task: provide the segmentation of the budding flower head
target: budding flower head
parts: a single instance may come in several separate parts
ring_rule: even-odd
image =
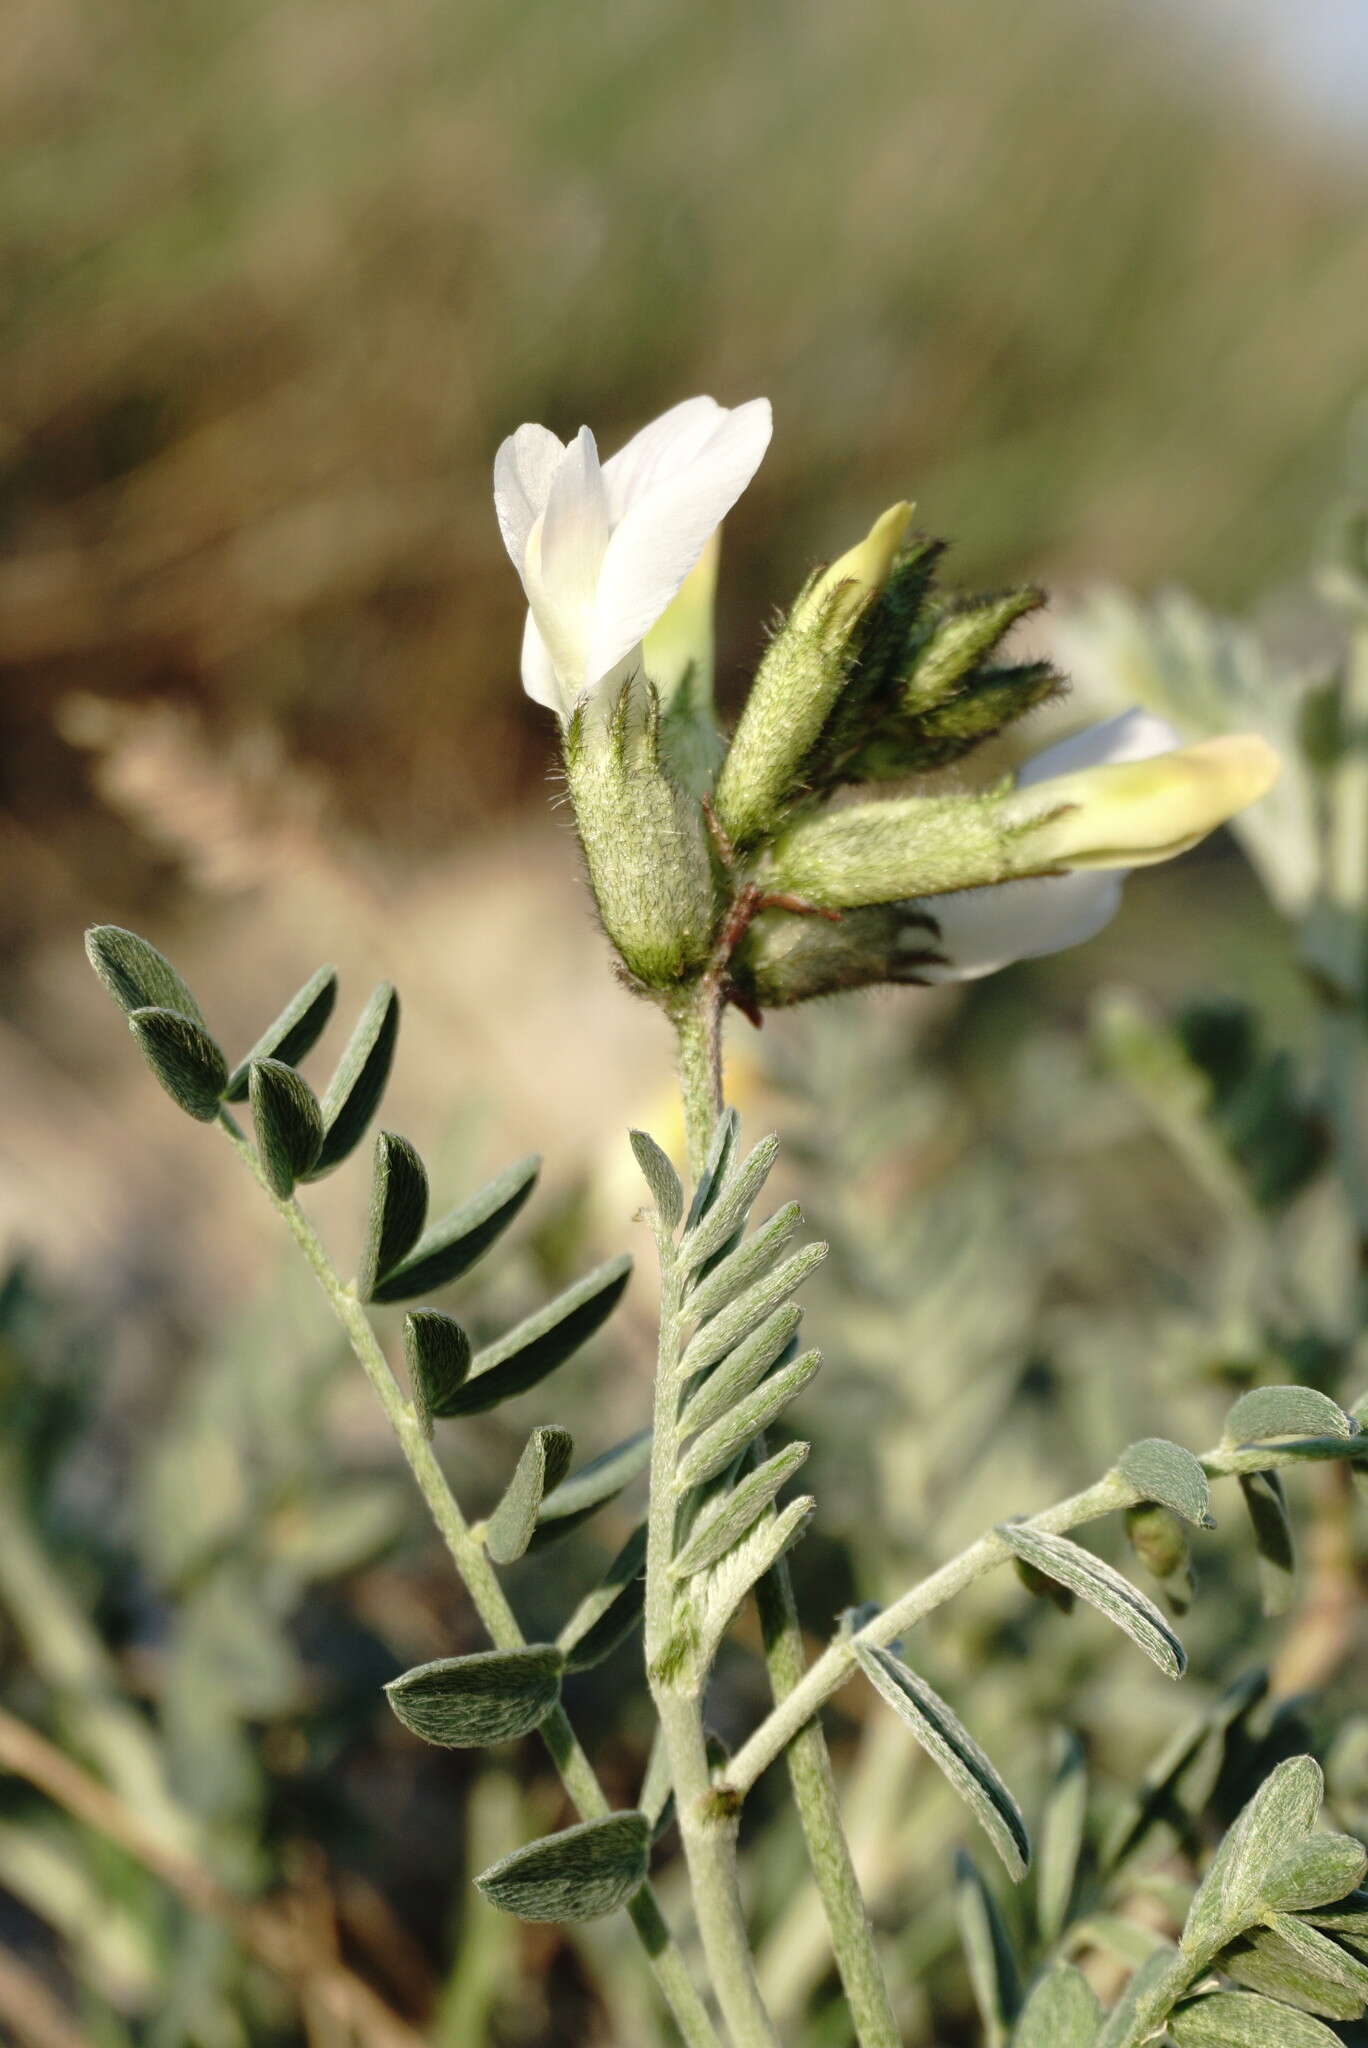
[[[913,509],[908,501],[900,501],[881,514],[864,538],[824,570],[801,595],[791,614],[796,624],[809,625],[826,611],[829,630],[850,625],[872,598],[884,588],[910,525]]]

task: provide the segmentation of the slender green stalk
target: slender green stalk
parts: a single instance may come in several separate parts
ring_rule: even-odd
[[[308,1220],[293,1199],[281,1200],[267,1184],[253,1149],[226,1110],[219,1121],[242,1159],[280,1214],[322,1288],[378,1398],[426,1504],[490,1638],[499,1649],[521,1648],[526,1641],[486,1552],[469,1527],[415,1413],[399,1387],[356,1290],[341,1279]],[[668,1929],[653,1890],[646,1883],[627,1908],[664,1997],[688,2048],[721,2048],[719,2037]],[[588,1820],[609,1814],[611,1807],[562,1707],[558,1706],[538,1730],[580,1815]]]
[[[835,1959],[860,2048],[899,2048],[900,2038],[874,1942],[872,1927],[851,1859],[824,1732],[816,1720],[806,1716],[799,1739],[790,1741],[786,1763],[809,1861],[825,1912]],[[722,1104],[721,999],[711,977],[706,977],[693,1000],[673,1012],[691,1169],[698,1175]],[[782,1558],[759,1582],[757,1593],[769,1680],[777,1711],[803,1679],[806,1659],[787,1559]]]
[[[699,1931],[717,1999],[734,2048],[778,2048],[778,2038],[759,1992],[739,1889],[736,1860],[736,1812],[713,1799],[699,1696],[695,1688],[681,1689],[678,1674],[670,1669],[674,1603],[671,1572],[675,1543],[676,1509],[674,1486],[678,1441],[681,1282],[672,1245],[659,1235],[662,1287],[651,1462],[644,1621],[646,1665],[670,1767],[678,1819]]]

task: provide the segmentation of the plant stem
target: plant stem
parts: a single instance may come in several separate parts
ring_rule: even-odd
[[[736,1865],[736,1812],[713,1800],[700,1702],[692,1675],[673,1668],[674,1588],[670,1569],[675,1549],[676,1501],[674,1486],[678,1447],[681,1281],[672,1245],[662,1232],[658,1236],[662,1283],[651,1463],[644,1622],[646,1666],[668,1759],[696,1917],[716,1996],[734,2048],[778,2048],[778,2039],[760,1994],[750,1951]]]
[[[837,1966],[860,2048],[899,2048],[900,2040],[863,1896],[851,1861],[824,1732],[814,1719],[789,1746],[787,1769],[809,1860],[824,1910]],[[710,973],[689,1002],[680,1004],[673,1013],[678,1045],[678,1064],[692,1174],[700,1172],[723,1100],[721,1042],[723,1007],[719,980]],[[803,1677],[806,1661],[787,1558],[781,1558],[755,1588],[770,1684],[777,1712]]]
[[[255,1153],[226,1109],[219,1119],[233,1146],[283,1219],[322,1288],[378,1398],[436,1526],[492,1642],[503,1650],[524,1647],[525,1638],[484,1548],[471,1532],[416,1414],[399,1387],[368,1316],[353,1287],[343,1282],[296,1200],[278,1198],[265,1179]],[[672,1938],[652,1888],[645,1883],[626,1907],[665,1999],[688,2048],[721,2048],[720,2040]],[[602,1818],[612,1810],[590,1762],[574,1734],[564,1708],[558,1705],[538,1731],[581,1818]]]

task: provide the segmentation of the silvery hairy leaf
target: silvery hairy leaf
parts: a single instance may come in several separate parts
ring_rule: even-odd
[[[1340,2048],[1339,2037],[1317,2019],[1283,2004],[1249,1992],[1218,1991],[1201,1997],[1177,2008],[1168,2021],[1168,2032],[1177,2048]]]
[[[539,1171],[540,1159],[533,1155],[513,1164],[464,1203],[427,1227],[407,1256],[377,1282],[371,1298],[381,1303],[406,1300],[448,1284],[466,1273],[513,1220],[529,1196]]]
[[[730,1169],[739,1135],[740,1121],[738,1113],[729,1107],[719,1116],[704,1165],[696,1184],[686,1220],[686,1230],[693,1230],[716,1198]]]
[[[405,1354],[415,1408],[426,1436],[431,1436],[433,1419],[461,1412],[456,1405],[470,1368],[471,1348],[464,1328],[451,1317],[433,1309],[422,1309],[408,1313],[404,1325]]]
[[[1171,1973],[1176,1962],[1176,1951],[1165,1942],[1153,1951],[1134,1973],[1117,2003],[1107,2017],[1097,2038],[1096,2048],[1138,2048],[1139,2043],[1151,2040],[1174,2001]]]
[[[1034,1984],[1011,2036],[1011,2048],[1092,2048],[1102,2023],[1102,2008],[1082,1973],[1067,1962],[1057,1962]]]
[[[715,1365],[756,1329],[774,1309],[782,1305],[826,1257],[827,1245],[818,1243],[803,1248],[757,1280],[701,1326],[687,1346],[679,1365],[684,1380]]]
[[[537,1517],[537,1524],[529,1547],[538,1548],[571,1532],[648,1467],[651,1449],[651,1430],[645,1429],[618,1443],[571,1474],[543,1499]]]
[[[633,1129],[629,1134],[629,1140],[638,1165],[648,1185],[661,1224],[667,1235],[673,1233],[683,1213],[683,1188],[675,1168],[663,1150],[649,1134]]]
[[[886,1650],[854,1639],[854,1650],[859,1666],[884,1700],[892,1707],[978,1819],[1014,1882],[1024,1878],[1031,1860],[1031,1841],[1018,1805],[984,1751],[925,1680]]]
[[[608,1568],[600,1584],[587,1593],[557,1637],[569,1673],[586,1670],[605,1660],[640,1622],[643,1608],[646,1529],[644,1522],[634,1529]]]
[[[231,1073],[225,1095],[229,1101],[243,1100],[248,1092],[250,1067],[257,1061],[274,1060],[293,1067],[314,1047],[334,1009],[338,986],[335,968],[324,966],[296,994]]]
[[[801,1208],[795,1201],[785,1205],[732,1251],[709,1267],[687,1298],[686,1313],[691,1318],[705,1319],[714,1315],[745,1288],[767,1271],[790,1242],[803,1220]]]
[[[266,1058],[253,1063],[249,1076],[249,1093],[259,1161],[271,1189],[282,1199],[289,1199],[296,1182],[308,1173],[318,1157],[324,1134],[322,1110],[308,1083],[291,1066]]]
[[[1277,1469],[1239,1474],[1240,1490],[1248,1512],[1255,1539],[1264,1612],[1271,1617],[1286,1613],[1294,1598],[1296,1559],[1294,1537],[1281,1476]]]
[[[796,1441],[772,1455],[733,1487],[723,1491],[700,1514],[670,1568],[674,1576],[682,1579],[713,1564],[737,1541],[770,1506],[785,1483],[800,1468],[808,1453],[809,1445]]]
[[[1162,1439],[1146,1439],[1129,1446],[1117,1463],[1117,1471],[1139,1489],[1142,1498],[1168,1508],[1183,1519],[1200,1527],[1215,1527],[1210,1512],[1210,1492],[1206,1475],[1197,1456],[1184,1448]]]
[[[357,1290],[363,1302],[371,1299],[375,1288],[410,1251],[422,1231],[428,1205],[428,1177],[420,1156],[408,1140],[389,1131],[381,1131],[376,1138],[366,1239],[357,1279]]]
[[[1331,1399],[1309,1388],[1294,1386],[1256,1387],[1236,1401],[1226,1418],[1222,1442],[1231,1449],[1250,1444],[1305,1438],[1348,1438],[1358,1433],[1354,1423]]]
[[[652,1827],[645,1814],[630,1810],[583,1822],[504,1856],[475,1879],[476,1886],[493,1905],[526,1921],[569,1923],[599,1918],[622,1907],[645,1882]]]
[[[973,1992],[983,2024],[985,2048],[1004,2048],[1020,2002],[1019,1978],[1011,1945],[994,1898],[970,1859],[962,1853],[956,1857],[955,1902],[961,1940]]]
[[[719,1473],[799,1395],[820,1369],[822,1354],[813,1349],[777,1369],[691,1443],[679,1459],[674,1478],[674,1490],[680,1495]]]
[[[766,1515],[726,1551],[714,1565],[684,1583],[684,1591],[695,1637],[693,1662],[695,1679],[701,1682],[740,1603],[755,1584],[802,1535],[816,1505],[812,1496],[800,1496],[778,1513]]]
[[[1176,1679],[1187,1666],[1183,1647],[1157,1608],[1122,1576],[1091,1553],[1069,1539],[1020,1524],[1000,1524],[997,1532],[1018,1556],[1050,1578],[1058,1581],[1108,1618],[1142,1648],[1164,1674]]]
[[[1316,1929],[1291,1915],[1269,1914],[1267,1925],[1253,1926],[1218,1955],[1215,1966],[1242,1986],[1337,2021],[1359,2019],[1368,2004],[1368,1966]]]
[[[197,1121],[210,1122],[218,1116],[227,1079],[227,1066],[222,1052],[199,1024],[178,1012],[156,1007],[135,1009],[129,1016],[129,1027],[155,1077],[180,1108]]]
[[[485,1411],[536,1386],[578,1350],[604,1324],[623,1294],[632,1270],[631,1256],[623,1255],[599,1265],[578,1282],[476,1354],[469,1379],[448,1414],[473,1414]]]
[[[1073,1731],[1059,1731],[1057,1760],[1041,1820],[1036,1861],[1036,1917],[1042,1940],[1051,1947],[1059,1938],[1067,1924],[1074,1895],[1085,1830],[1089,1789],[1086,1762],[1082,1745]]]
[[[84,936],[88,959],[106,990],[127,1014],[143,1009],[168,1009],[207,1030],[207,1024],[197,1000],[169,961],[155,947],[135,933],[111,924],[90,927]]]
[[[486,1526],[485,1542],[489,1554],[498,1564],[510,1564],[523,1555],[530,1544],[544,1496],[553,1490],[567,1471],[573,1454],[573,1440],[568,1432],[552,1425],[534,1428],[525,1445],[512,1478]]]
[[[678,1425],[681,1438],[692,1435],[718,1421],[754,1388],[783,1358],[802,1319],[802,1309],[790,1301],[771,1313],[746,1339],[712,1369],[686,1400]]]
[[[1277,1865],[1309,1836],[1315,1824],[1323,1794],[1322,1772],[1313,1757],[1293,1757],[1279,1764],[1250,1799],[1228,1831],[1192,1903],[1182,1937],[1183,1948],[1202,1964],[1259,1918],[1263,1907],[1266,1884]]]
[[[744,1227],[749,1212],[771,1171],[779,1148],[778,1136],[772,1135],[760,1141],[744,1161],[728,1174],[704,1216],[684,1234],[679,1257],[688,1270],[696,1272],[726,1247],[735,1233]]]
[[[512,1650],[496,1649],[415,1666],[384,1687],[391,1708],[403,1724],[426,1741],[443,1746],[476,1746],[519,1736],[537,1728],[559,1701],[562,1656],[553,1645],[534,1645]]]
[[[399,1000],[395,988],[382,982],[372,994],[353,1031],[325,1091],[321,1103],[325,1129],[323,1145],[308,1178],[317,1180],[331,1171],[357,1146],[379,1103],[389,1077],[399,1023]]]

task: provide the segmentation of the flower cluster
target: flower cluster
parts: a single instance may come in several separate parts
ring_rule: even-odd
[[[1168,722],[1137,709],[1043,750],[1011,776],[979,787],[957,765],[1063,688],[1048,663],[999,659],[1004,636],[1044,599],[1032,585],[984,596],[946,596],[935,584],[943,544],[911,531],[911,506],[894,505],[850,553],[810,579],[768,645],[730,742],[718,734],[711,701],[711,603],[718,527],[757,471],[771,434],[767,400],[728,410],[701,396],[672,408],[603,464],[587,427],[567,446],[544,427],[525,424],[500,447],[494,495],[503,537],[529,601],[521,667],[527,693],[556,713],[585,860],[604,926],[635,984],[663,996],[709,971],[750,1011],[874,981],[959,981],[1087,940],[1114,916],[1127,870],[1179,854],[1271,787],[1278,759],[1258,734],[1230,735],[1186,745]]]

